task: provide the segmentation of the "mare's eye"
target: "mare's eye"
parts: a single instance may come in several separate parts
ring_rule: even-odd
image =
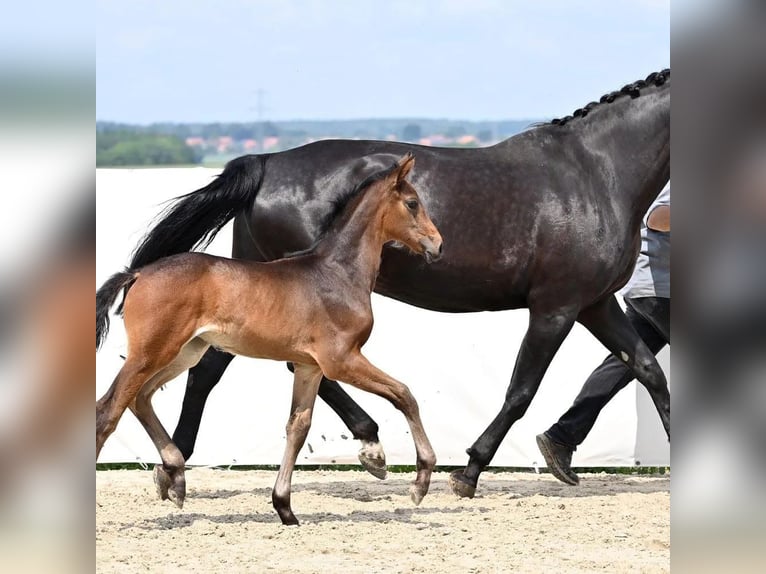
[[[405,202],[405,203],[408,209],[412,210],[410,211],[414,211],[417,209],[418,205],[418,201],[415,199],[410,199]]]

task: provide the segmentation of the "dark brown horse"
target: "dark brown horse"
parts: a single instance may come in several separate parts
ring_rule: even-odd
[[[123,308],[129,351],[124,365],[106,394],[97,403],[97,456],[127,407],[131,409],[152,439],[163,461],[154,474],[162,497],[169,497],[181,508],[185,497],[184,458],[152,410],[151,396],[162,385],[194,366],[211,346],[233,354],[288,361],[294,365],[293,400],[287,427],[287,445],[273,493],[273,504],[284,524],[298,524],[290,504],[290,482],[295,462],[310,427],[315,399],[322,376],[343,381],[385,398],[404,413],[411,430],[417,455],[417,476],[411,488],[411,499],[418,505],[427,492],[436,458],[420,420],[418,405],[406,386],[376,368],[360,353],[371,332],[373,320],[370,297],[379,269],[383,245],[395,240],[429,261],[440,258],[443,241],[422,205],[414,188],[405,180],[415,161],[409,154],[389,168],[373,174],[339,203],[347,205],[314,247],[298,255],[268,263],[227,259],[198,253],[177,255],[112,276],[97,293],[97,344],[104,340],[108,329],[108,312],[122,289],[126,291]]]
[[[280,153],[245,156],[230,162],[215,182],[176,201],[136,250],[131,265],[140,266],[167,255],[198,248],[235,215],[233,256],[263,262],[312,245],[335,201],[353,181],[377,170],[405,152],[417,150],[418,166],[411,177],[448,243],[444,258],[430,267],[393,249],[386,249],[375,292],[424,308],[449,312],[463,312],[528,308],[531,316],[505,399],[495,419],[470,448],[467,469],[454,473],[453,488],[461,496],[472,496],[482,469],[489,463],[512,424],[526,412],[555,353],[577,320],[636,372],[636,378],[648,389],[668,434],[670,405],[666,379],[656,360],[631,327],[613,294],[629,278],[637,253],[641,217],[670,178],[670,70],[662,70],[576,110],[572,116],[534,127],[495,145],[478,149],[432,148],[386,141],[322,141]],[[211,349],[189,376],[183,410],[173,438],[187,459],[192,453],[205,401],[233,356]],[[360,458],[378,476],[384,474],[384,459],[369,457],[370,445],[378,445],[377,424],[334,383],[324,379],[318,394],[337,412],[364,446]]]

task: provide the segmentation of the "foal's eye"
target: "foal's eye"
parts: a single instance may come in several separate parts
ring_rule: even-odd
[[[412,210],[410,211],[414,211],[417,209],[418,205],[418,201],[414,199],[410,199],[405,202],[405,203],[408,209]]]

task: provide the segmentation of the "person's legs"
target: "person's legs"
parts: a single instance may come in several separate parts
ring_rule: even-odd
[[[565,483],[575,485],[580,481],[577,475],[571,471],[571,457],[577,446],[581,444],[592,428],[600,412],[616,393],[627,385],[634,377],[633,371],[614,355],[610,355],[589,377],[569,410],[553,425],[544,433],[537,436],[537,443],[552,473]],[[626,315],[639,335],[655,355],[670,341],[669,316],[670,299],[649,297],[636,299],[626,299]]]

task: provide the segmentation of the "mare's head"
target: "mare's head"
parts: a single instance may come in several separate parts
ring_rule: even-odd
[[[406,246],[415,253],[423,255],[429,263],[440,259],[442,254],[442,237],[430,218],[415,189],[406,179],[414,165],[414,156],[409,152],[399,160],[391,172],[380,184],[386,186],[382,217],[381,221],[385,241],[395,241]]]

